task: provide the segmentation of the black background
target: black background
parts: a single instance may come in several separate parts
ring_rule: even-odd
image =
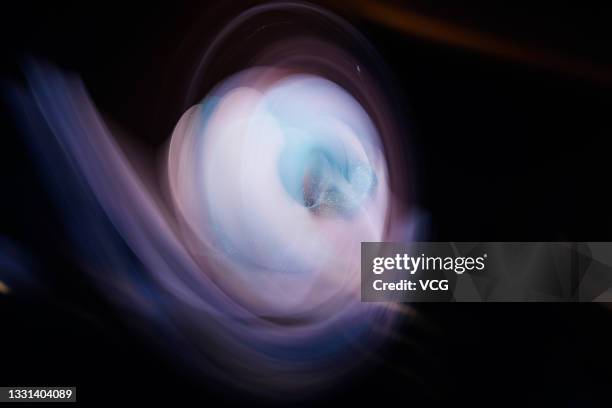
[[[612,81],[506,59],[393,31],[349,11],[350,7],[325,3],[355,25],[374,45],[390,69],[411,128],[411,171],[415,172],[417,205],[427,214],[427,239],[444,241],[611,241],[612,226],[609,140],[612,135],[610,94]],[[607,406],[612,378],[612,321],[608,307],[594,304],[417,304],[418,317],[401,328],[411,343],[392,341],[383,351],[385,363],[370,362],[347,381],[318,396],[307,398],[304,403],[347,402],[398,403],[417,406],[428,404]],[[40,273],[45,287],[27,296],[0,296],[0,385],[77,385],[79,402],[152,401],[177,399],[183,402],[268,403],[191,377],[165,360],[129,329],[101,295],[88,283],[70,258],[71,249],[60,222],[10,115],[2,109],[0,235],[24,250],[26,262]],[[160,97],[160,89],[172,86],[176,51],[193,24],[205,24],[212,34],[233,14],[252,4],[243,2],[205,5],[198,2],[151,2],[141,5],[108,2],[24,3],[2,11],[2,81],[22,82],[20,63],[30,54],[80,74],[99,108],[153,153],[167,136],[181,113]],[[431,2],[410,2],[409,9],[500,36],[528,47],[535,46],[603,67],[612,62],[610,11],[598,5],[581,2],[565,7],[552,2]],[[167,108],[172,113],[152,128],[149,116]]]

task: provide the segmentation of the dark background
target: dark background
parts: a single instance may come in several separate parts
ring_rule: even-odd
[[[612,241],[612,210],[610,156],[612,67],[608,78],[508,58],[405,33],[372,21],[346,3],[323,2],[357,27],[373,44],[392,73],[411,132],[410,144],[417,205],[426,213],[426,238],[433,241]],[[29,268],[40,274],[42,286],[24,298],[17,292],[0,296],[0,385],[77,385],[79,402],[152,401],[176,399],[186,402],[267,403],[194,378],[171,364],[128,328],[103,297],[96,292],[70,258],[70,246],[58,216],[7,109],[3,108],[0,159],[0,235]],[[383,351],[385,363],[371,362],[346,382],[304,402],[427,404],[609,406],[612,381],[612,321],[609,307],[591,304],[417,304],[418,317],[401,327],[409,342],[391,341]],[[205,5],[195,2],[149,2],[145,5],[129,5],[125,2],[25,3],[1,6],[2,82],[22,82],[20,65],[29,54],[52,62],[80,74],[98,107],[151,153],[164,142],[181,112],[172,110],[172,86],[183,39],[194,24],[204,24],[204,31],[214,34],[227,19],[253,2]],[[563,6],[553,2],[417,1],[395,6],[503,38],[524,47],[536,47],[601,68],[604,74],[612,60],[610,10],[588,1]],[[150,116],[167,108],[173,113],[151,125]]]

